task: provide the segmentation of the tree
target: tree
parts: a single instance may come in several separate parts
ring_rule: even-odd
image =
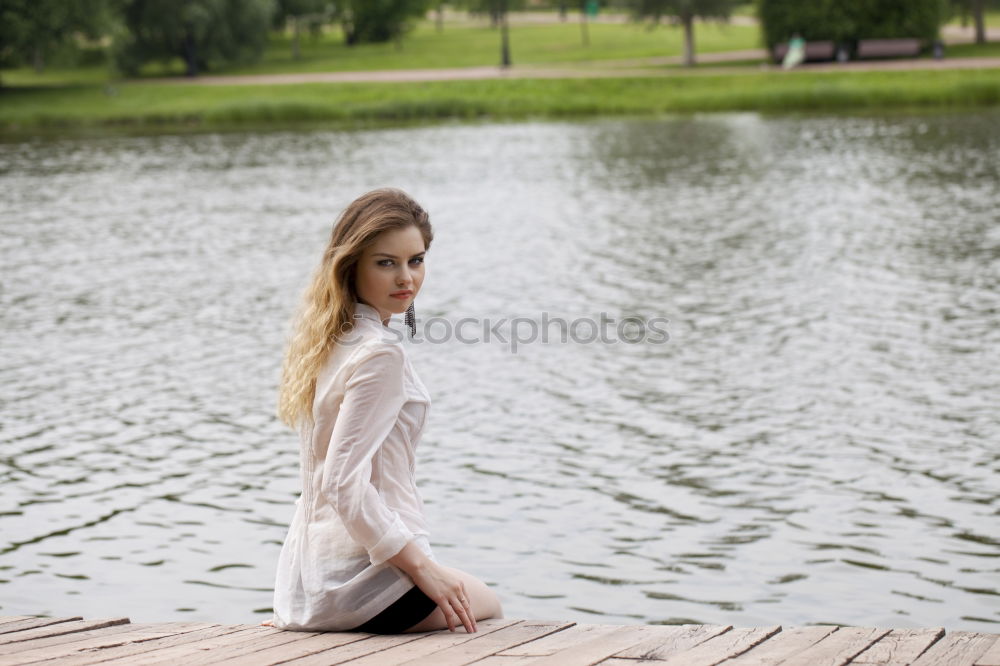
[[[980,44],[986,43],[987,39],[985,20],[984,16],[986,7],[989,4],[998,7],[1000,3],[995,0],[988,2],[988,0],[951,0],[952,9],[958,13],[962,18],[964,27],[969,16],[971,16],[975,30],[975,43]]]
[[[332,20],[334,15],[334,6],[326,0],[278,0],[273,17],[273,26],[283,30],[291,23],[293,32],[292,43],[292,57],[297,60],[301,58],[300,40],[303,26],[308,25],[317,30],[319,26]]]
[[[650,19],[655,26],[664,16],[675,23],[680,23],[684,31],[684,64],[692,67],[695,63],[694,20],[697,18],[727,20],[734,6],[738,4],[738,0],[633,0],[633,15],[638,20]]]
[[[500,55],[501,67],[509,67],[511,63],[509,36],[508,11],[523,8],[525,0],[465,0],[461,3],[473,14],[488,13],[493,27],[499,27],[501,32],[501,51]]]
[[[444,10],[445,0],[434,0],[435,14],[435,23],[437,32],[443,32]]]
[[[109,0],[3,0],[0,4],[0,63],[11,65],[29,63],[40,73],[53,54],[74,49],[76,34],[95,40],[109,30],[114,21],[115,8]]]
[[[272,0],[124,0],[124,20],[127,33],[116,46],[116,62],[125,73],[135,74],[144,63],[156,60],[167,61],[179,56],[185,62],[187,75],[192,76],[228,63],[252,61],[260,57],[266,44],[274,6]]]
[[[345,42],[349,45],[365,42],[383,42],[394,40],[398,42],[407,31],[412,28],[413,19],[424,16],[429,6],[428,0],[342,0],[338,5],[338,13],[345,35]]]

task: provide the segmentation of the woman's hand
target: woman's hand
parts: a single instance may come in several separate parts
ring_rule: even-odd
[[[454,631],[459,621],[470,634],[477,630],[474,615],[462,581],[448,570],[428,558],[425,565],[417,568],[411,575],[416,585],[429,597],[437,603],[445,617],[450,631]]]
[[[413,580],[417,587],[438,605],[444,616],[450,631],[454,632],[457,625],[461,623],[469,634],[477,630],[474,614],[462,581],[449,570],[427,557],[412,540],[398,553],[387,561],[404,570]]]

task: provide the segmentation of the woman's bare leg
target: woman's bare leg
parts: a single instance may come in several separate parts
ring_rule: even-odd
[[[451,567],[445,567],[461,578],[474,615],[476,620],[503,618],[502,607],[494,591],[478,579],[470,574]],[[447,622],[440,608],[436,608],[429,616],[415,626],[408,629],[405,633],[433,631],[448,628]],[[460,622],[457,628],[462,627]]]

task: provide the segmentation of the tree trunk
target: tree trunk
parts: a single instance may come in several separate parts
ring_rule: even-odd
[[[583,46],[589,46],[589,31],[587,11],[586,4],[586,0],[581,0],[580,6],[581,8],[581,21],[580,25],[581,29],[581,35]]]
[[[986,43],[986,34],[984,16],[984,0],[973,0],[972,7],[973,14],[975,25],[975,43],[980,44]]]
[[[301,24],[301,20],[299,16],[295,16],[292,18],[293,22],[293,30],[292,55],[294,60],[298,60],[301,58],[300,45]]]
[[[193,33],[192,26],[187,26],[183,42],[184,53],[184,57],[186,64],[186,75],[190,77],[196,77],[198,74],[198,64],[197,49]]]
[[[36,45],[33,50],[33,67],[35,72],[40,74],[44,69],[45,63],[43,50],[40,46]]]
[[[439,33],[443,31],[443,2],[439,2],[437,5],[436,18],[436,28]]]
[[[501,39],[501,67],[505,68],[511,66],[511,61],[509,43],[509,34],[507,16],[507,11],[506,0],[501,3],[500,17]]]
[[[695,66],[694,28],[693,23],[694,17],[691,15],[682,15],[682,20],[684,32],[684,66]]]

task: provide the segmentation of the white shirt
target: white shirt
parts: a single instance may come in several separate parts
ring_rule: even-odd
[[[353,629],[378,614],[414,585],[406,573],[386,561],[412,540],[432,559],[422,501],[415,484],[415,454],[430,406],[430,396],[412,367],[399,334],[383,325],[376,308],[356,301],[353,332],[334,348],[317,378],[312,425],[304,424],[300,432],[300,464],[302,492],[278,560],[274,594],[274,625],[281,629],[309,631],[339,631]]]

